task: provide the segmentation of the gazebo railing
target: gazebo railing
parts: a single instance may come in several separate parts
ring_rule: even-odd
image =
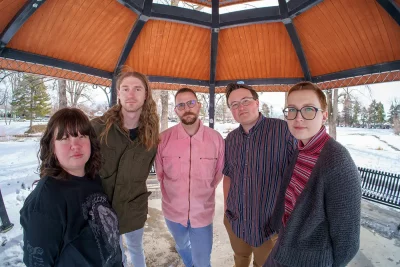
[[[362,198],[369,200],[389,206],[395,208],[400,209],[400,175],[381,171],[358,167],[359,172],[360,171],[362,182]]]

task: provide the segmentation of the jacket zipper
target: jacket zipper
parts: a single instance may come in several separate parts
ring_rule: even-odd
[[[190,193],[191,189],[190,191],[191,187],[191,136],[190,139],[190,149],[189,164],[189,190],[188,199],[189,203],[188,214],[188,220],[189,222],[190,210],[190,195],[191,191]]]

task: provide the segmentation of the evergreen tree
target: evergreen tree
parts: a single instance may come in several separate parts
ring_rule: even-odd
[[[400,103],[399,103],[396,98],[391,104],[388,115],[388,121],[392,124],[393,124],[395,119],[400,117]]]
[[[378,104],[377,102],[376,109],[376,122],[379,123],[384,123],[385,121],[385,113],[383,104],[380,101]]]
[[[26,79],[22,79],[18,84],[16,88],[13,93],[13,98],[11,104],[12,105],[15,112],[18,116],[23,116],[21,117],[29,118],[30,114],[30,92],[28,89],[29,87],[27,83]]]
[[[376,100],[373,100],[368,109],[368,122],[369,124],[373,124],[377,123],[377,105]]]
[[[19,84],[14,93],[12,104],[16,113],[29,119],[30,119],[30,126],[32,126],[32,121],[34,117],[44,116],[48,114],[51,110],[50,97],[48,93],[45,85],[42,78],[29,74],[25,74]]]
[[[344,126],[351,126],[353,117],[353,105],[351,100],[346,93],[345,97],[344,102],[343,112]]]
[[[352,124],[357,124],[355,125],[359,124],[359,117],[361,112],[361,108],[360,103],[356,100],[354,104],[353,111]]]
[[[368,121],[369,116],[368,111],[366,108],[367,107],[363,107],[361,110],[361,114],[360,115],[363,128],[364,126],[365,128],[365,125]]]

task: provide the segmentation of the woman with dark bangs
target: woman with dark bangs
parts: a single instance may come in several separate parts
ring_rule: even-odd
[[[122,266],[122,258],[119,243],[118,220],[103,190],[98,172],[101,167],[101,158],[99,145],[95,132],[85,114],[77,108],[65,108],[56,112],[51,118],[40,142],[40,149],[38,155],[40,162],[40,180],[35,188],[26,200],[20,212],[21,216],[20,220],[24,233],[24,254],[23,261],[28,266]]]

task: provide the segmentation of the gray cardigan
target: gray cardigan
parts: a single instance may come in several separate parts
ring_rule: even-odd
[[[340,144],[331,138],[327,142],[323,148],[304,189],[298,198],[295,207],[284,228],[281,223],[284,210],[285,193],[291,178],[298,154],[298,150],[285,174],[277,199],[273,215],[272,228],[279,231],[280,241],[274,259],[282,265],[291,266],[344,266],[352,260],[359,248],[360,236],[361,179],[357,168],[348,151]]]

